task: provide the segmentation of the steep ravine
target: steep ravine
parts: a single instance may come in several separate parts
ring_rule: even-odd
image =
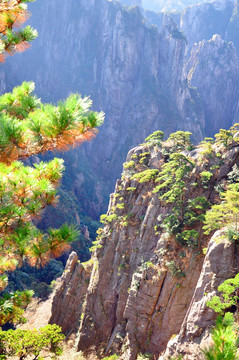
[[[202,209],[197,207],[195,201],[202,200],[206,208],[220,199],[214,186],[224,186],[227,175],[235,164],[239,165],[239,145],[233,142],[230,150],[224,150],[218,142],[213,149],[216,155],[212,157],[205,152],[205,143],[200,148],[190,151],[181,147],[175,150],[175,143],[171,140],[163,143],[162,147],[151,141],[133,149],[128,154],[121,180],[117,181],[114,194],[112,194],[107,215],[103,216],[104,226],[99,232],[99,238],[89,263],[78,264],[76,256],[72,253],[65,272],[54,294],[51,321],[63,326],[66,335],[76,333],[75,348],[87,354],[93,351],[102,356],[112,353],[117,353],[128,359],[135,359],[138,353],[149,353],[164,360],[175,353],[187,354],[186,359],[200,359],[200,349],[208,341],[209,328],[215,320],[215,312],[206,307],[206,301],[214,295],[219,284],[239,271],[238,246],[220,238],[221,234],[217,233],[211,238],[203,234],[201,221],[195,220],[186,222],[189,212],[194,217],[203,213]],[[170,162],[169,154],[174,149],[179,157],[191,159],[192,167],[185,179],[183,204],[184,221],[174,235],[166,230],[167,219],[175,213],[175,206],[159,197],[159,193],[153,192],[157,184],[156,178]],[[181,236],[184,230],[197,230],[198,236],[191,234],[189,238]],[[205,182],[204,171],[214,174]],[[204,256],[202,248],[207,250]],[[174,226],[178,222],[174,219]]]

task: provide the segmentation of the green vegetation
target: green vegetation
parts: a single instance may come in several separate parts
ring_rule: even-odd
[[[148,152],[144,152],[140,154],[139,155],[140,158],[148,156],[150,156],[150,153]]]
[[[139,353],[137,356],[137,360],[151,360],[153,359],[153,355],[150,353]]]
[[[24,83],[11,92],[0,97],[0,208],[0,241],[1,255],[0,259],[1,271],[0,283],[2,291],[7,283],[5,272],[12,271],[27,262],[30,266],[42,267],[52,258],[58,257],[65,251],[69,249],[69,243],[79,238],[79,230],[74,226],[63,225],[58,229],[49,229],[48,233],[42,233],[31,221],[40,218],[43,210],[48,205],[53,205],[57,202],[56,190],[64,168],[62,159],[55,159],[46,164],[42,162],[31,167],[18,160],[52,149],[63,149],[91,138],[95,132],[94,128],[102,122],[102,114],[97,114],[88,110],[91,104],[88,99],[82,99],[77,95],[72,95],[64,102],[60,102],[58,106],[40,104],[42,103],[33,93],[34,83]]]
[[[181,153],[175,153],[171,154],[167,163],[163,164],[162,169],[155,181],[161,183],[155,188],[154,192],[159,192],[160,195],[159,198],[167,203],[177,203],[177,205],[182,205],[183,201],[185,186],[185,181],[189,176],[189,174],[192,170],[195,164],[192,160]]]
[[[190,137],[191,137],[192,133],[187,131],[177,131],[177,132],[170,134],[167,141],[168,142],[172,144],[171,151],[171,153],[176,151],[185,150],[192,150],[193,148]]]
[[[205,219],[205,223],[204,228],[205,234],[210,234],[211,231],[221,229],[224,227],[230,227],[237,231],[238,231],[238,222],[239,200],[239,183],[230,184],[225,192],[221,194],[222,198],[222,203],[213,205],[211,209],[206,214]]]
[[[58,229],[49,229],[47,233],[40,231],[35,225],[35,221],[40,218],[44,209],[49,205],[55,205],[57,201],[56,189],[61,179],[64,168],[62,159],[55,159],[47,163],[42,162],[27,167],[23,161],[32,156],[50,151],[62,151],[91,139],[97,134],[96,128],[102,124],[104,117],[103,113],[90,112],[91,102],[88,98],[82,98],[77,94],[70,95],[64,102],[60,102],[56,105],[48,104],[42,104],[40,99],[34,93],[35,86],[33,82],[25,82],[10,93],[6,93],[0,97],[0,254],[0,291],[5,290],[8,283],[8,274],[26,264],[40,269],[53,258],[59,257],[65,251],[69,249],[70,243],[79,238],[79,231],[76,226],[69,226],[65,223]],[[35,359],[41,359],[41,350],[53,353],[57,357],[62,351],[60,344],[64,337],[58,325],[48,325],[38,331],[34,330],[14,330],[4,331],[0,328],[0,359],[6,359],[14,355],[21,360],[33,355]],[[0,61],[4,61],[6,56],[24,50],[29,47],[29,42],[37,36],[37,32],[29,26],[19,30],[19,27],[28,19],[27,3],[35,0],[27,0],[9,1],[1,1],[0,10]],[[9,323],[15,324],[25,321],[23,314],[33,295],[33,291],[5,291],[0,298],[0,326]]]
[[[237,294],[237,290],[239,289],[239,274],[238,274],[233,278],[231,278],[226,280],[218,287],[218,291],[222,292],[223,301],[222,302],[219,296],[213,296],[211,300],[207,302],[207,306],[211,308],[216,312],[220,314],[223,314],[226,309],[230,308],[234,305],[236,306],[239,298]]]
[[[213,146],[212,148],[213,142],[213,138],[204,138],[204,139],[200,144],[200,148],[199,146],[200,152],[200,156],[202,164],[203,163],[207,162],[209,159],[213,157]]]
[[[199,196],[193,199],[188,199],[188,193],[192,186],[197,186],[201,183],[195,181],[190,183],[193,171],[196,165],[192,158],[183,153],[193,148],[190,138],[191,132],[178,131],[170,135],[166,141],[163,141],[164,135],[161,131],[151,134],[145,141],[148,143],[155,140],[160,141],[164,161],[160,170],[156,169],[147,169],[133,175],[130,179],[136,180],[140,183],[145,183],[153,180],[156,185],[152,193],[159,193],[159,199],[164,203],[174,205],[169,215],[160,220],[161,224],[156,226],[155,230],[158,235],[158,228],[162,228],[169,235],[173,235],[180,244],[190,247],[194,247],[198,246],[199,235],[201,231],[201,223],[204,219],[205,212],[211,206],[205,197]],[[204,171],[201,175],[203,184],[207,185],[213,175],[210,171]],[[148,152],[146,151],[139,155],[139,159],[143,159],[148,156]],[[199,226],[199,231],[195,230],[195,226]]]
[[[125,206],[125,204],[123,203],[119,204],[119,202],[116,206],[116,208],[121,209],[119,210],[123,210]]]
[[[238,134],[239,128],[239,124],[235,124],[228,130],[220,129],[219,133],[215,135],[215,142],[213,138],[204,138],[204,140],[199,144],[201,162],[204,163],[209,162],[213,157],[217,157],[222,159],[225,154],[225,152],[231,149],[232,147],[233,142],[238,142],[239,140]]]
[[[185,274],[177,264],[172,260],[168,261],[166,259],[165,264],[168,268],[170,271],[172,275],[173,276],[174,276],[178,278],[184,277],[186,276]]]
[[[205,217],[205,214],[206,210],[210,208],[210,204],[207,199],[203,196],[200,196],[193,199],[188,199],[187,204],[186,210],[184,214],[184,223],[187,225],[191,226],[195,225],[196,222],[200,221],[204,221]]]
[[[147,165],[150,155],[150,153],[148,152],[143,152],[145,153],[141,153],[139,156],[140,158],[139,163],[142,165]]]
[[[57,356],[61,355],[62,351],[61,343],[65,337],[61,332],[61,328],[56,325],[48,325],[38,330],[19,330],[21,329],[4,331],[0,330],[0,359],[6,359],[10,356],[15,356],[22,360],[30,356],[34,356],[34,359],[44,359],[40,356],[42,351],[47,351],[48,354],[51,353]]]
[[[3,293],[2,297],[0,299],[0,327],[8,322],[11,323],[21,323],[25,322],[24,313],[24,311],[27,306],[30,302],[34,292],[30,290],[26,290],[21,292],[17,291],[13,293]]]
[[[230,130],[220,129],[219,133],[215,134],[216,143],[219,144],[223,145],[223,146],[226,150],[229,149],[232,144],[233,138],[233,132]]]
[[[161,131],[155,131],[155,132],[148,136],[145,140],[146,143],[149,143],[149,145],[156,145],[160,146],[162,142],[164,139],[164,133]]]
[[[118,219],[118,215],[116,214],[109,215],[103,214],[102,214],[100,218],[100,220],[103,224],[108,223],[110,223]]]
[[[206,188],[207,188],[211,178],[214,175],[209,171],[204,171],[200,173],[200,175],[203,187]]]
[[[191,199],[187,200],[186,193],[188,189],[187,181],[195,165],[194,161],[187,157],[181,153],[176,152],[170,155],[167,163],[163,164],[162,169],[156,181],[160,183],[153,192],[158,192],[160,200],[167,203],[172,203],[174,206],[170,215],[166,217],[163,221],[162,227],[165,229],[168,234],[174,235],[176,240],[181,244],[185,244],[189,246],[197,247],[199,234],[195,229],[184,229],[185,225],[193,227],[197,221],[203,220],[203,215],[208,207],[208,202],[203,196],[192,200]],[[188,146],[188,140],[186,140],[186,146]]]
[[[131,212],[129,212],[125,217],[124,219],[127,220],[133,217],[135,215]]]
[[[99,237],[94,241],[93,240],[92,245],[94,246],[90,247],[89,251],[92,252],[93,252],[97,249],[103,248],[102,247],[101,242],[101,238]]]
[[[231,172],[229,172],[227,176],[229,184],[230,183],[234,183],[239,182],[239,169],[237,165],[235,163],[232,168]]]
[[[21,52],[30,47],[29,42],[33,41],[37,36],[37,31],[28,26],[22,29],[18,29],[27,19],[29,16],[27,9],[27,2],[32,2],[35,0],[19,0],[15,2],[9,1],[1,1],[0,10],[1,19],[0,20],[0,62],[3,62],[8,55],[12,55],[17,52]]]
[[[159,172],[159,170],[155,169],[148,169],[144,171],[143,171],[132,176],[131,179],[135,179],[136,180],[140,183],[143,183],[148,182],[155,179]]]
[[[214,343],[209,349],[203,350],[203,352],[207,360],[238,360],[239,358],[237,350],[238,333],[237,333],[234,321],[233,314],[227,312],[224,317],[219,316],[216,321],[216,325],[212,331],[212,339]]]
[[[135,162],[132,160],[123,164],[124,169],[128,169],[135,166]]]
[[[214,343],[209,349],[204,349],[203,352],[207,360],[239,360],[238,347],[238,324],[236,324],[234,318],[233,313],[229,312],[224,312],[229,310],[234,312],[238,305],[239,273],[233,278],[227,279],[218,287],[218,291],[222,292],[222,297],[217,296],[213,296],[212,299],[207,302],[207,306],[214,310],[215,312],[221,315],[217,317],[215,326],[212,330],[212,339]],[[221,316],[225,313],[224,317]],[[233,306],[235,309],[233,311]]]
[[[116,354],[114,354],[103,358],[102,360],[116,360],[120,357]]]
[[[134,192],[136,189],[136,187],[129,187],[128,186],[127,191],[132,192]]]

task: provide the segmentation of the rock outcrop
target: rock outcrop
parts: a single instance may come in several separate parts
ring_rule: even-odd
[[[58,324],[62,327],[62,331],[68,336],[72,333],[74,333],[78,330],[79,322],[82,313],[82,309],[84,304],[84,298],[88,287],[92,266],[90,261],[87,263],[83,264],[78,261],[77,253],[72,252],[69,258],[63,275],[61,279],[61,282],[57,284],[57,291],[56,289],[57,296],[53,297],[52,308],[54,310],[51,314],[49,322],[51,323]]]
[[[94,252],[89,264],[93,266],[89,281],[88,288],[84,268],[89,269],[86,265],[78,265],[70,271],[71,263],[76,261],[74,254],[68,264],[68,269],[63,277],[62,285],[56,292],[53,302],[51,322],[56,322],[64,327],[66,334],[72,329],[76,335],[75,349],[87,353],[94,351],[103,354],[117,353],[128,359],[135,359],[138,353],[150,353],[156,357],[160,355],[163,360],[176,353],[187,354],[188,359],[197,359],[203,340],[208,339],[209,329],[215,319],[215,313],[206,307],[206,302],[216,293],[218,285],[228,278],[233,276],[239,269],[237,245],[221,239],[221,234],[216,233],[209,242],[209,237],[203,235],[201,222],[193,218],[200,213],[199,208],[192,205],[192,201],[203,201],[206,207],[218,200],[218,194],[214,186],[223,186],[228,174],[235,164],[239,165],[239,148],[237,143],[233,143],[231,150],[223,150],[219,142],[213,150],[222,155],[213,157],[203,155],[204,147],[196,149],[191,152],[185,149],[182,153],[196,163],[185,179],[183,202],[181,212],[185,215],[175,215],[177,205],[165,200],[155,191],[157,182],[156,178],[168,162],[168,157],[176,145],[171,139],[159,146],[159,141],[154,139],[131,150],[128,154],[121,180],[117,181],[115,191],[111,196],[108,212],[102,219],[104,226],[99,232],[99,239],[94,245]],[[213,175],[206,183],[200,176],[203,171],[210,171]],[[181,216],[188,217],[191,210],[194,226],[185,220],[179,220]],[[170,232],[170,226],[178,226],[176,221],[183,221],[176,232]],[[197,235],[186,236],[183,229],[196,231]],[[208,246],[205,259],[201,248]],[[80,325],[76,326],[80,319]]]
[[[164,354],[158,360],[165,360],[174,355],[183,354],[185,359],[196,360],[204,359],[201,350],[207,348],[210,343],[210,328],[214,323],[216,316],[213,310],[209,309],[206,305],[207,301],[211,299],[211,297],[217,294],[217,289],[220,284],[227,279],[235,276],[239,271],[239,257],[238,248],[235,244],[228,241],[222,242],[220,238],[222,234],[218,231],[212,238],[209,243],[207,253],[205,257],[199,280],[198,281],[192,300],[180,330],[179,335],[170,340]]]

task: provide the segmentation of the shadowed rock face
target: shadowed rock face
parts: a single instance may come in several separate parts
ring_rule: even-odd
[[[158,193],[154,193],[155,185],[154,177],[143,183],[131,178],[133,174],[143,170],[160,170],[165,160],[165,152],[155,145],[145,144],[131,150],[128,155],[126,165],[121,180],[117,181],[114,193],[111,197],[106,221],[90,263],[75,266],[76,260],[73,254],[62,279],[62,286],[58,287],[53,300],[52,315],[51,321],[56,318],[59,325],[63,324],[67,335],[72,323],[76,335],[76,348],[87,353],[96,350],[102,354],[115,353],[124,354],[126,359],[135,359],[138,353],[150,352],[156,357],[161,354],[163,360],[177,352],[189,355],[188,359],[198,359],[200,347],[208,338],[208,329],[215,321],[215,313],[206,307],[206,302],[216,293],[218,285],[228,278],[233,276],[239,271],[238,250],[236,244],[223,241],[217,242],[222,234],[217,232],[211,240],[202,233],[202,224],[198,224],[193,227],[199,234],[198,246],[181,244],[175,240],[173,236],[165,235],[163,220],[172,213],[174,205],[158,199]],[[187,180],[185,199],[194,199],[199,196],[204,196],[212,203],[219,199],[214,187],[231,171],[234,164],[239,165],[239,144],[234,144],[232,149],[225,152],[224,162],[220,169],[216,169],[220,161],[217,157],[202,163],[200,159],[200,151],[187,152],[187,156],[191,155],[196,164]],[[210,167],[213,175],[206,189],[200,182],[200,173]],[[207,253],[205,258],[200,248],[207,246]],[[89,270],[93,263],[93,267],[89,278]],[[90,279],[87,288],[85,279]],[[82,321],[75,326],[79,317]],[[66,311],[63,304],[69,304]],[[178,341],[169,340],[173,337]]]
[[[179,129],[191,131],[196,142],[205,134],[209,136],[211,129],[230,126],[237,118],[238,89],[235,85],[237,77],[237,61],[231,45],[224,43],[220,45],[215,39],[203,45],[195,45],[189,62],[190,66],[185,64],[189,57],[192,42],[203,39],[205,31],[199,31],[205,14],[203,5],[196,7],[182,15],[181,30],[185,31],[186,39],[179,32],[173,20],[166,14],[160,21],[160,30],[150,25],[143,17],[138,7],[126,9],[118,2],[111,2],[104,0],[77,1],[51,0],[42,0],[31,4],[32,17],[30,22],[39,32],[39,37],[33,44],[31,49],[23,54],[8,58],[6,64],[1,66],[0,85],[2,93],[25,80],[32,80],[36,82],[36,92],[45,101],[56,101],[75,91],[91,96],[95,110],[103,110],[106,115],[106,120],[97,138],[90,143],[65,155],[67,175],[63,182],[67,189],[74,191],[82,205],[82,210],[96,218],[106,207],[108,197],[121,170],[121,165],[130,148],[143,141],[146,136],[154,130],[161,129],[167,134]],[[191,31],[191,23],[196,12],[199,23],[195,30]],[[227,8],[218,10],[223,16],[234,9],[229,1]],[[202,59],[214,57],[208,64]],[[222,100],[225,96],[225,107],[222,112]],[[221,92],[222,83],[226,81],[225,90]],[[220,72],[216,66],[217,61],[221,65]],[[236,25],[236,16],[234,16],[234,29]],[[215,32],[211,28],[210,32],[210,36]],[[194,68],[193,77],[190,71]],[[207,21],[202,28],[206,28]]]
[[[239,256],[237,247],[235,243],[227,242],[221,242],[220,240],[221,233],[217,232],[210,241],[202,269],[192,300],[188,309],[187,314],[183,322],[178,336],[169,341],[166,351],[158,360],[166,360],[175,354],[179,354],[187,355],[187,359],[192,360],[197,360],[204,359],[201,350],[207,348],[210,341],[210,328],[214,323],[216,316],[213,310],[209,309],[206,305],[207,301],[211,299],[211,297],[217,294],[217,289],[220,284],[227,279],[235,276],[239,269]]]
[[[142,0],[120,0],[120,2],[122,5],[131,6],[142,6]]]

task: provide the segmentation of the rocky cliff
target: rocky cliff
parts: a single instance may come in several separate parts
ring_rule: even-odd
[[[142,8],[142,0],[122,0],[119,2],[123,5],[130,6],[141,6]]]
[[[72,331],[76,334],[75,348],[86,353],[94,351],[100,356],[116,352],[127,359],[135,359],[138,353],[150,353],[156,357],[161,354],[161,360],[175,354],[187,354],[188,359],[199,359],[200,349],[208,339],[209,329],[215,319],[215,312],[206,306],[206,302],[216,293],[218,285],[239,271],[238,244],[222,238],[222,233],[217,233],[212,237],[203,235],[202,222],[205,211],[214,203],[219,201],[219,189],[225,188],[228,180],[233,178],[227,175],[235,170],[235,165],[239,165],[239,144],[230,140],[230,145],[225,148],[220,139],[213,145],[207,142],[192,150],[187,134],[177,133],[162,143],[160,132],[147,139],[146,143],[129,151],[122,176],[116,183],[115,191],[111,196],[108,212],[101,218],[105,226],[98,231],[98,239],[94,246],[92,258],[89,263],[78,264],[76,257],[72,254],[60,284],[54,296],[51,321],[63,326],[65,332],[68,336]],[[175,168],[180,179],[178,184],[174,174]]]
[[[150,133],[159,128],[168,134],[179,129],[186,129],[192,131],[195,141],[199,141],[203,136],[222,124],[231,125],[235,120],[235,111],[238,101],[237,87],[234,86],[237,78],[237,60],[231,45],[209,40],[218,31],[218,24],[224,27],[221,36],[235,32],[237,21],[236,11],[231,2],[217,10],[215,17],[226,19],[215,24],[205,20],[204,6],[214,9],[213,5],[203,5],[190,8],[183,14],[180,28],[167,14],[160,17],[160,29],[153,26],[142,15],[138,7],[126,8],[119,3],[105,0],[89,1],[80,0],[79,2],[58,0],[47,1],[42,0],[30,5],[33,15],[30,23],[39,30],[39,37],[28,52],[8,59],[6,64],[2,65],[1,88],[2,93],[24,80],[35,80],[37,92],[45,101],[55,101],[75,91],[91,96],[96,110],[103,110],[106,114],[106,121],[97,138],[81,149],[73,151],[65,156],[68,176],[64,180],[65,188],[73,192],[82,205],[82,210],[95,217],[105,208],[110,193],[121,170],[121,165],[129,149],[142,141]],[[209,41],[209,45],[195,45],[189,67],[185,64],[188,61],[192,42],[205,39]],[[230,79],[222,93],[222,81]],[[221,111],[221,102],[225,95],[225,110]],[[233,19],[230,30],[225,24],[228,20]],[[207,63],[202,59],[206,57],[215,59]],[[210,10],[205,19],[211,19]],[[193,66],[194,72],[192,79],[190,70]],[[218,73],[217,61],[221,65]],[[180,31],[185,31],[185,37]],[[227,50],[223,53],[224,45]],[[208,97],[211,102],[208,106]]]
[[[145,9],[148,9],[157,12],[162,11],[167,12],[172,11],[177,12],[181,10],[190,5],[197,3],[202,3],[206,1],[202,0],[199,0],[201,1],[195,0],[177,0],[179,1],[171,0],[142,0],[143,5]]]
[[[217,289],[220,284],[227,279],[235,276],[239,269],[238,244],[227,242],[222,242],[220,239],[221,233],[217,232],[209,243],[207,252],[198,282],[193,295],[192,300],[188,308],[187,313],[180,329],[179,334],[171,339],[168,344],[165,353],[159,357],[159,360],[164,360],[170,358],[170,356],[181,354],[186,355],[185,359],[199,360],[204,358],[201,350],[208,348],[211,341],[210,336],[210,327],[215,323],[215,315],[212,310],[207,307],[206,302],[211,299],[211,297],[217,293]]]
[[[234,45],[225,41],[218,34],[213,36],[209,41],[205,40],[201,41],[197,44],[193,45],[190,56],[184,67],[184,76],[189,86],[197,92],[199,97],[203,104],[205,120],[205,131],[207,135],[212,136],[220,128],[230,128],[232,118],[234,123],[238,121],[238,117],[239,81],[239,64]],[[204,72],[205,76],[201,77]]]
[[[222,38],[228,40],[226,41],[232,40],[227,35],[228,29],[230,25],[234,10],[235,1],[222,0],[218,0],[211,3],[207,2],[202,4],[196,4],[186,8],[181,14],[180,23],[180,30],[184,32],[187,38],[188,42],[192,45],[196,42],[203,40],[210,40],[214,34],[219,34]],[[238,39],[235,41],[238,42]]]

